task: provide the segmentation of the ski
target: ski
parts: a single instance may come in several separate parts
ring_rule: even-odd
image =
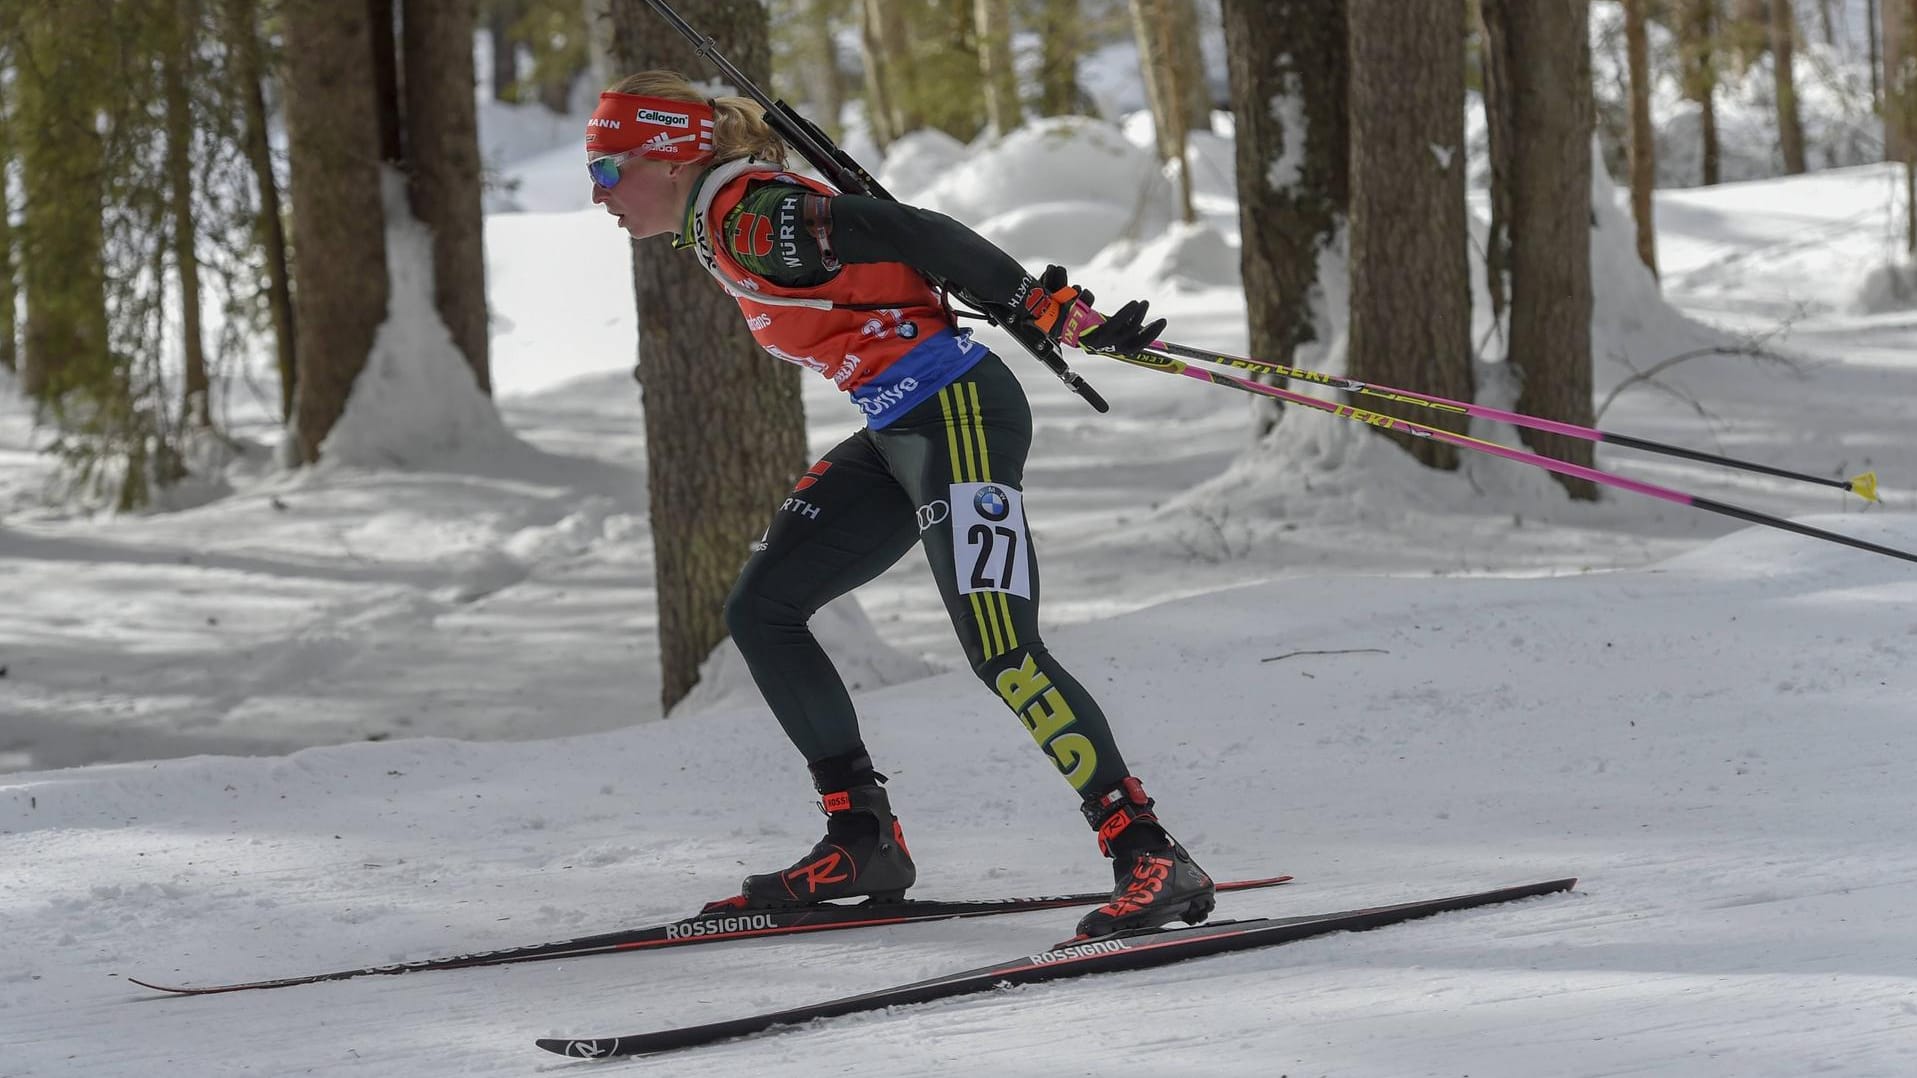
[[[728,910],[700,914],[666,923],[558,941],[399,963],[238,983],[197,986],[166,985],[129,977],[131,982],[147,989],[178,995],[203,995],[296,986],[366,976],[450,970],[569,958],[813,932],[993,916],[1104,903],[1111,895],[1101,892],[1030,898],[949,901],[913,900],[820,905],[760,910]],[[1267,888],[1293,880],[1285,876],[1218,883],[1220,893]]]
[[[1147,968],[1226,952],[1270,946],[1342,931],[1363,931],[1427,916],[1571,890],[1575,877],[1434,899],[1311,916],[1214,922],[1188,928],[1159,929],[1095,939],[944,976],[809,1005],[696,1026],[607,1038],[542,1038],[536,1042],[541,1049],[578,1059],[665,1053],[815,1020],[987,991],[991,989],[1100,973]]]

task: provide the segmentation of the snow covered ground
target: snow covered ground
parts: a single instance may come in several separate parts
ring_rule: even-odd
[[[1898,1074],[1917,1068],[1917,1001],[1911,981],[1917,838],[1907,807],[1917,580],[1900,564],[1767,533],[1741,533],[1641,570],[1538,579],[1335,575],[1234,588],[1051,634],[1056,647],[1118,711],[1128,746],[1187,840],[1219,874],[1298,873],[1290,889],[1225,902],[1229,915],[1324,910],[1576,873],[1578,894],[1154,971],[964,1000],[701,1050],[697,1057],[630,1065],[634,1073],[1107,1074],[1144,1057],[1170,1074]],[[321,1074],[348,1064],[372,1074],[522,1074],[548,1061],[529,1046],[534,1035],[632,1032],[842,994],[1043,948],[1071,919],[1059,913],[191,999],[151,999],[121,975],[218,981],[499,946],[675,917],[812,838],[802,779],[764,714],[745,708],[612,733],[526,743],[425,740],[319,748],[280,758],[201,758],[18,775],[0,788],[7,959],[0,980],[0,1074]],[[1061,782],[961,672],[861,697],[931,895],[980,896],[1095,885],[1101,874]],[[1834,519],[1885,542],[1917,542],[1909,516]]]
[[[1917,566],[1625,495],[1574,507],[1546,477],[1494,460],[1434,477],[1355,426],[1296,413],[1254,448],[1241,396],[1086,357],[1078,366],[1114,404],[1102,417],[1022,360],[1040,428],[1027,490],[1046,581],[1048,641],[1112,710],[1123,744],[1180,837],[1221,877],[1296,873],[1287,889],[1225,900],[1220,916],[1292,915],[1577,874],[1575,894],[1148,972],[1016,990],[619,1065],[622,1074],[1107,1074],[1135,1065],[1199,1075],[1911,1075],[1917,1058],[1917,834],[1906,787],[1917,760]],[[104,520],[42,505],[41,433],[0,398],[0,1075],[509,1074],[574,1067],[532,1049],[534,1036],[632,1032],[836,996],[1042,949],[1074,919],[1058,913],[190,999],[156,999],[122,980],[230,981],[532,942],[681,916],[817,837],[802,768],[723,651],[686,714],[659,723],[643,450],[626,245],[551,156],[523,144],[514,212],[487,219],[495,374],[505,424],[459,445],[342,443],[357,464],[281,476],[258,449],[228,471],[229,494],[177,512]],[[1598,372],[1603,427],[1837,477],[1878,469],[1886,502],[1606,449],[1599,460],[1630,475],[1907,549],[1917,549],[1917,311],[1887,302],[1880,275],[1901,227],[1890,169],[1869,167],[1659,195],[1665,306],[1632,267],[1613,213],[1600,214]],[[892,781],[929,898],[1095,889],[1108,879],[1064,785],[961,663],[916,554],[823,620],[829,647],[851,656],[869,743]],[[964,182],[934,178],[969,152],[926,138],[893,155],[886,179],[1000,237],[1083,246],[1083,280],[1109,299],[1149,294],[1179,341],[1242,351],[1228,140],[1200,140],[1200,228],[1178,229],[1136,206],[1137,130],[1101,148],[1099,193],[1042,165],[1056,138],[1000,149],[1025,172],[967,166]],[[413,378],[397,348],[384,404],[457,407],[444,377]],[[806,390],[813,446],[823,451],[858,418],[817,379]],[[1766,354],[1704,354],[1638,380],[1669,356],[1755,340]],[[241,412],[237,433],[270,443],[273,424]],[[396,340],[424,355],[438,346],[415,324]]]

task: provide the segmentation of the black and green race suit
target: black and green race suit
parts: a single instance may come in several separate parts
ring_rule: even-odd
[[[809,470],[782,504],[726,603],[726,622],[761,692],[795,746],[813,763],[863,751],[858,718],[845,685],[807,625],[823,605],[878,576],[920,543],[972,670],[1013,712],[1074,789],[1088,796],[1108,791],[1129,774],[1101,707],[1050,653],[1039,634],[1039,571],[1023,506],[1022,480],[1032,437],[1031,409],[1017,380],[997,356],[985,352],[977,363],[881,429],[863,428],[837,445]],[[780,285],[803,287],[824,281],[844,263],[899,261],[959,284],[985,301],[1010,306],[1029,280],[1020,264],[951,218],[907,206],[859,196],[823,197],[795,187],[766,182],[749,192],[736,211],[791,223],[802,239],[799,269],[782,263],[748,267]]]

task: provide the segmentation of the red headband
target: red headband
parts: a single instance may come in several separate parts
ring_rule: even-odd
[[[711,104],[607,91],[601,94],[597,109],[587,123],[586,150],[591,158],[637,150],[640,156],[654,160],[697,162],[710,157],[714,151],[714,110]]]

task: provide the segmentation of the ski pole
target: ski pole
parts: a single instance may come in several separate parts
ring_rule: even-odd
[[[1193,366],[1178,358],[1145,352],[1139,354],[1097,353],[1126,363],[1275,398],[1367,424],[1421,438],[1429,438],[1604,485],[1778,529],[1917,563],[1917,553],[1889,547],[1650,483],[1630,479],[1590,467],[1567,462],[1349,405],[1331,402],[1217,370]]]
[[[1574,424],[1360,381],[1355,379],[1287,366],[1273,362],[1224,354],[1165,341],[1155,341],[1151,348],[1174,356],[1282,376],[1343,391],[1540,430],[1592,442],[1610,444],[1727,467],[1846,490],[1873,502],[1878,501],[1875,471],[1862,473],[1847,480],[1813,475]]]

